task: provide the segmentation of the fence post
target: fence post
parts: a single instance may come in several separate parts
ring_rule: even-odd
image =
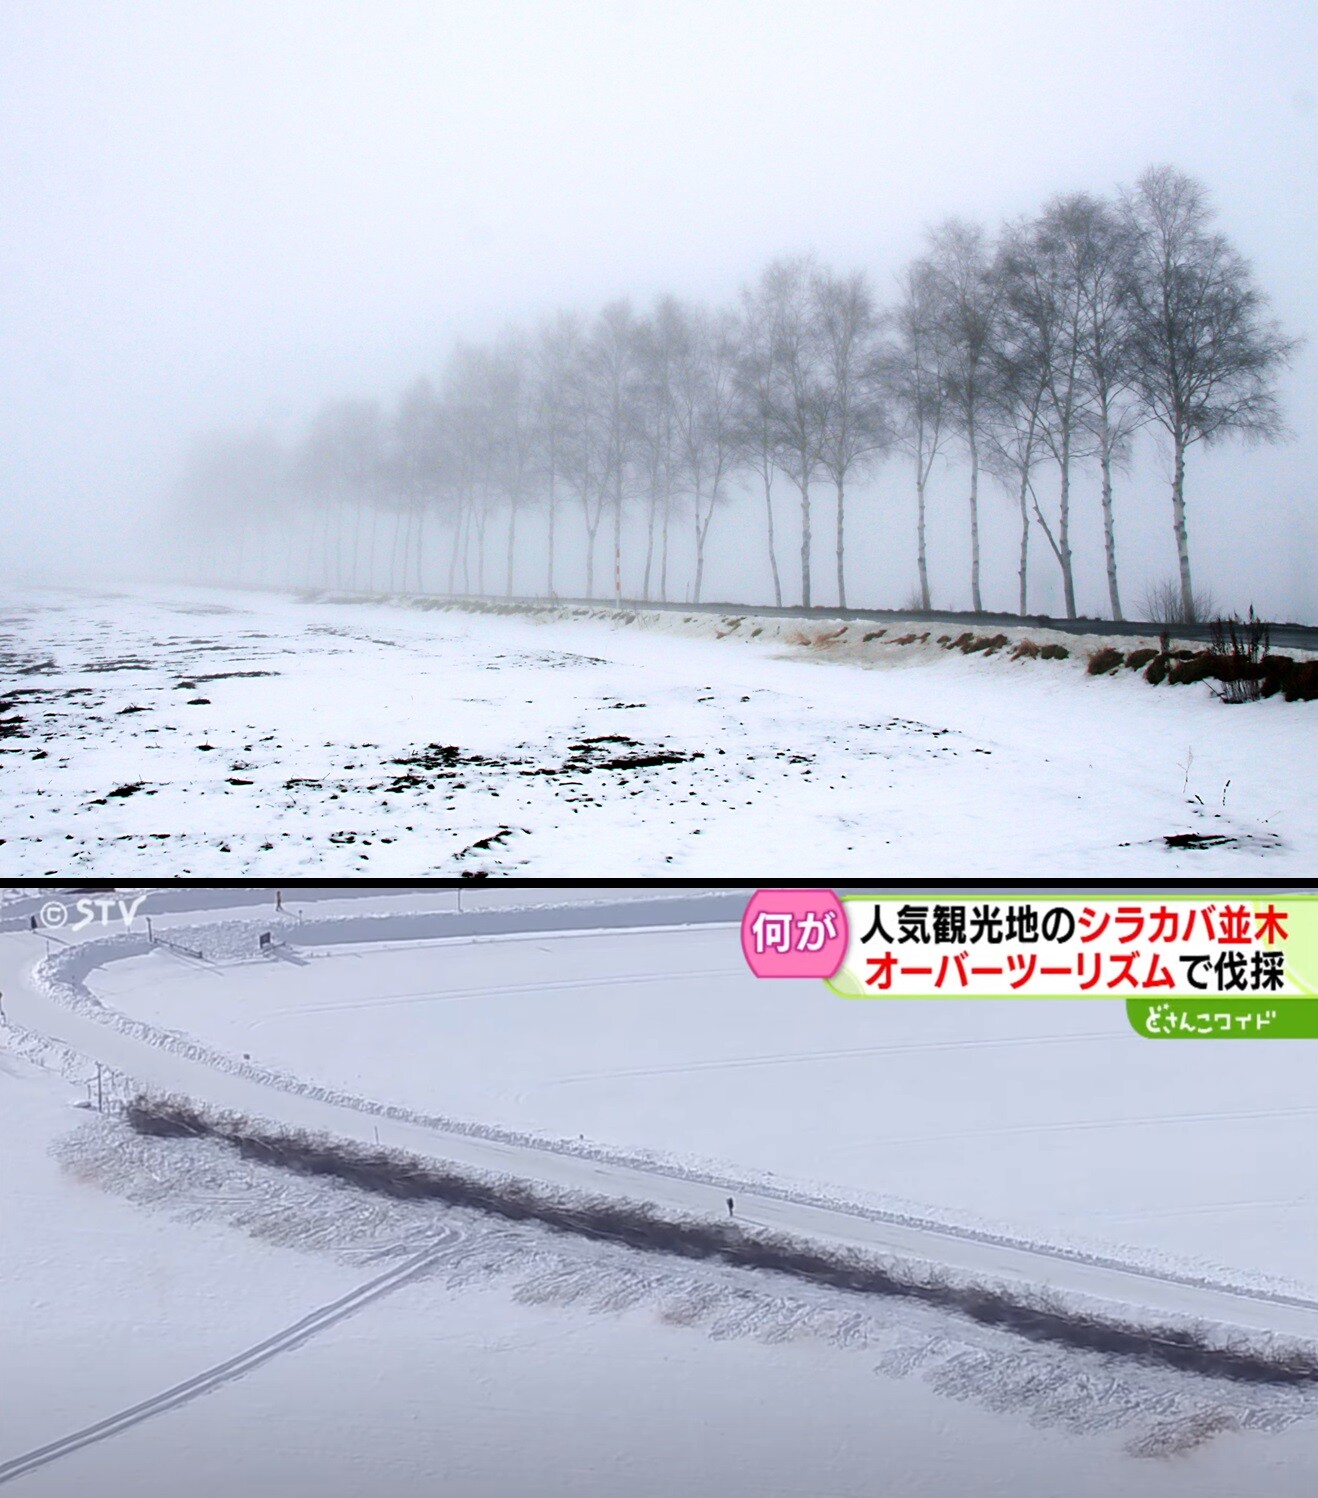
[[[97,1062],[97,1104],[98,1112],[103,1112],[102,1064]]]

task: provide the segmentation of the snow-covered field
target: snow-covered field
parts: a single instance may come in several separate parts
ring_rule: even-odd
[[[625,625],[422,611],[381,604],[303,603],[275,595],[163,590],[125,597],[36,592],[8,597],[0,624],[0,695],[12,704],[0,737],[5,806],[0,873],[22,875],[173,875],[515,875],[761,877],[768,871],[872,876],[1277,876],[1311,872],[1318,849],[1318,799],[1312,795],[1314,705],[1279,701],[1224,708],[1205,685],[1154,690],[1137,678],[1088,678],[1081,662],[988,660],[927,648],[830,650]],[[1170,850],[1163,839],[1190,831],[1227,839],[1213,848]]]
[[[745,969],[735,928],[654,935],[538,936],[524,941],[292,948],[304,959],[212,967],[180,961],[162,949],[96,969],[88,987],[108,1007],[304,1080],[415,1111],[572,1140],[579,1136],[625,1152],[704,1160],[727,1173],[768,1173],[781,1185],[987,1222],[1031,1237],[1211,1261],[1230,1272],[1285,1277],[1318,1300],[1318,1186],[1308,1157],[1318,1122],[1307,1043],[1174,1047],[1139,1041],[1117,1001],[1030,1002],[1011,1000],[844,1002],[815,982],[759,982]]]
[[[220,1144],[135,1137],[115,1117],[67,1111],[84,1094],[15,1054],[60,1058],[52,1042],[209,1103],[590,1191],[643,1196],[677,1212],[721,1214],[728,1179],[744,1221],[931,1259],[986,1279],[1033,1277],[1060,1297],[1108,1298],[1125,1316],[1196,1317],[1318,1339],[1312,1059],[1303,1043],[1158,1046],[1139,1040],[1114,1002],[846,1003],[818,984],[750,980],[731,927],[517,934],[513,910],[508,938],[362,941],[365,917],[407,898],[362,893],[299,946],[296,916],[278,924],[283,956],[252,957],[259,920],[221,901],[212,919],[172,917],[170,938],[225,957],[205,963],[98,938],[33,970],[46,944],[23,930],[0,933],[0,987],[11,1028],[0,1032],[0,1189],[20,1210],[0,1212],[0,1465],[195,1377],[209,1390],[14,1479],[16,1495],[94,1490],[118,1498],[272,1490],[323,1495],[704,1494],[1098,1495],[1299,1498],[1318,1484],[1318,1391],[1252,1387],[1031,1343],[933,1309],[575,1239],[437,1204],[388,1201],[241,1160]],[[256,1361],[210,1387],[213,1369],[269,1342]],[[360,1287],[350,1315],[330,1309]],[[589,906],[562,924],[590,928]]]

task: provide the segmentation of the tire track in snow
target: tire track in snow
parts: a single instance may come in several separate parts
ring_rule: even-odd
[[[563,1086],[636,1077],[676,1075],[701,1071],[732,1070],[868,1057],[877,1055],[916,1054],[982,1048],[1065,1045],[1086,1041],[1108,1042],[1125,1038],[1108,1031],[1059,1036],[986,1038],[855,1047],[815,1051],[801,1051],[670,1063],[659,1066],[615,1068],[554,1078],[516,1095],[519,1102],[538,1091]]]
[[[667,983],[675,979],[734,976],[744,973],[744,967],[734,967],[604,976],[514,984],[487,985],[479,989],[437,989],[308,1005],[284,1006],[268,1010],[249,1024],[253,1031],[275,1020],[314,1014],[324,1014],[439,1002],[483,1001],[493,998],[560,991]]]
[[[319,1307],[291,1325],[238,1354],[151,1397],[55,1441],[0,1464],[0,1485],[19,1478],[88,1446],[96,1444],[246,1374],[283,1353],[294,1348],[422,1274],[446,1252],[458,1235],[453,1229],[440,1229],[428,1247],[336,1300]]]

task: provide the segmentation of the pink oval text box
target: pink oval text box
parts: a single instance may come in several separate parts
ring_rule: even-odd
[[[760,890],[752,897],[743,916],[741,930],[742,950],[751,969],[758,977],[831,979],[841,966],[848,947],[848,929],[844,906],[832,890],[818,890]]]

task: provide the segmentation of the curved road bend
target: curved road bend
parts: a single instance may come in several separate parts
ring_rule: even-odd
[[[1193,1317],[1288,1335],[1318,1338],[1318,1302],[1231,1285],[1203,1285],[1146,1267],[1112,1261],[1090,1262],[1061,1247],[1007,1241],[971,1229],[927,1222],[720,1178],[677,1175],[658,1165],[603,1162],[547,1148],[381,1116],[350,1104],[326,1102],[267,1082],[226,1072],[129,1035],[44,997],[28,978],[38,952],[29,933],[0,934],[0,989],[5,993],[7,1015],[18,1025],[52,1038],[153,1088],[185,1096],[206,1107],[234,1111],[294,1128],[326,1132],[369,1146],[377,1139],[382,1146],[496,1175],[514,1175],[554,1187],[646,1201],[676,1212],[720,1215],[729,1190],[737,1196],[739,1219],[772,1230],[945,1266],[968,1276],[1012,1281],[1149,1309],[1152,1313]]]

